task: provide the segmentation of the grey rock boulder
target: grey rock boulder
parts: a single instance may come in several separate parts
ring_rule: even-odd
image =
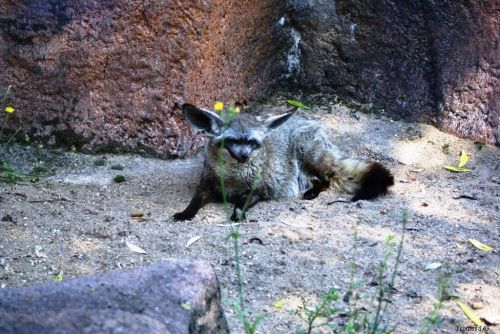
[[[171,333],[175,334],[190,333],[228,333],[227,324],[222,312],[218,282],[215,273],[210,265],[202,261],[180,260],[173,260],[127,271],[116,271],[98,275],[78,278],[58,283],[45,284],[24,288],[9,288],[0,290],[0,333]]]

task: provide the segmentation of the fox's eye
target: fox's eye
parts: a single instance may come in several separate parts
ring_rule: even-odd
[[[236,143],[237,141],[236,139],[232,138],[227,138],[223,141],[224,143],[224,145],[232,145]],[[222,142],[221,143],[222,145]]]
[[[261,146],[259,142],[256,140],[252,139],[248,141],[248,144],[255,149],[260,147]]]

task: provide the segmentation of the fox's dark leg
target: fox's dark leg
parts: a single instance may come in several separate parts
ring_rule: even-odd
[[[213,197],[209,187],[204,181],[197,188],[197,189],[189,204],[184,211],[180,212],[173,215],[173,220],[178,221],[189,220],[193,218],[200,209],[208,203],[211,202]]]
[[[349,193],[354,193],[353,202],[362,199],[373,199],[380,195],[387,193],[389,187],[394,184],[394,179],[390,171],[381,164],[359,160],[346,158],[337,147],[332,144],[327,138],[315,133],[314,138],[302,138],[300,142],[305,144],[299,148],[303,153],[302,159],[304,163],[303,168],[307,173],[316,177],[320,180],[328,180],[337,187]],[[313,198],[327,187],[313,185],[313,188],[309,190],[304,194],[304,198],[308,199]]]
[[[303,199],[310,200],[314,199],[323,191],[329,189],[331,180],[337,173],[338,169],[337,163],[341,160],[342,154],[330,141],[326,133],[322,131],[304,132],[300,138],[296,139],[299,144],[298,148],[302,155],[301,159],[303,163],[302,167],[306,174],[316,177],[312,182],[312,187],[303,194]]]
[[[307,200],[311,200],[316,198],[322,191],[324,191],[328,189],[330,185],[330,181],[328,180],[316,180],[314,181],[313,182],[313,186],[304,193],[303,198],[303,199]]]
[[[257,191],[255,191],[250,194],[250,192],[247,193],[243,195],[236,201],[232,216],[231,215],[231,220],[234,221],[240,221],[245,219],[245,211],[252,207],[262,199],[262,198]]]

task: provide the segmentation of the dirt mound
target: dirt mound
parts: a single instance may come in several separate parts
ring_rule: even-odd
[[[497,249],[500,245],[498,229],[499,215],[499,149],[446,135],[430,126],[414,123],[406,123],[360,113],[342,106],[327,103],[322,107],[315,107],[309,114],[330,128],[334,141],[353,156],[381,162],[394,173],[395,184],[387,196],[372,201],[342,202],[348,196],[326,191],[313,201],[297,199],[259,203],[247,213],[248,220],[240,228],[242,247],[241,260],[245,285],[245,301],[252,316],[263,312],[267,316],[259,328],[262,333],[291,333],[302,323],[288,311],[298,308],[301,297],[313,300],[333,286],[344,294],[349,286],[354,227],[359,224],[356,262],[363,289],[369,293],[377,289],[373,285],[383,253],[383,242],[390,233],[399,238],[402,212],[407,211],[409,215],[402,258],[397,277],[393,302],[389,305],[387,316],[399,333],[414,333],[432,309],[437,287],[437,272],[423,269],[431,262],[449,263],[455,270],[451,291],[464,303],[482,303],[482,308],[475,311],[481,316],[499,311],[497,302],[500,292],[498,251],[484,252],[473,247],[467,240],[476,239]],[[191,257],[208,261],[214,266],[222,287],[223,301],[235,300],[237,290],[233,252],[222,204],[209,204],[190,222],[173,222],[170,216],[186,207],[196,186],[203,162],[202,155],[188,160],[165,161],[130,155],[110,155],[94,156],[68,152],[58,153],[12,145],[6,159],[18,167],[51,160],[56,174],[35,183],[2,184],[0,190],[0,284],[4,287],[21,286],[52,281],[59,272],[66,278],[123,268],[138,267],[172,257]],[[456,326],[470,324],[453,300],[444,303],[442,329],[456,332]],[[456,165],[461,150],[466,151],[470,159],[466,166],[472,173],[453,173],[444,169],[443,165]],[[225,312],[232,332],[241,332],[241,324],[231,308],[226,306]],[[126,245],[125,241],[144,248],[149,255],[134,254]],[[125,175],[125,182],[117,184],[112,179],[118,174]],[[195,236],[202,237],[187,248],[186,241]],[[268,108],[271,113],[281,113],[285,107]],[[274,303],[284,301],[278,309]]]

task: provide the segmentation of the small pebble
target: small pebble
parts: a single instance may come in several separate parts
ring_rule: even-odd
[[[478,302],[475,302],[471,304],[472,308],[478,310],[476,309],[480,309],[484,308],[484,305],[482,303]]]

